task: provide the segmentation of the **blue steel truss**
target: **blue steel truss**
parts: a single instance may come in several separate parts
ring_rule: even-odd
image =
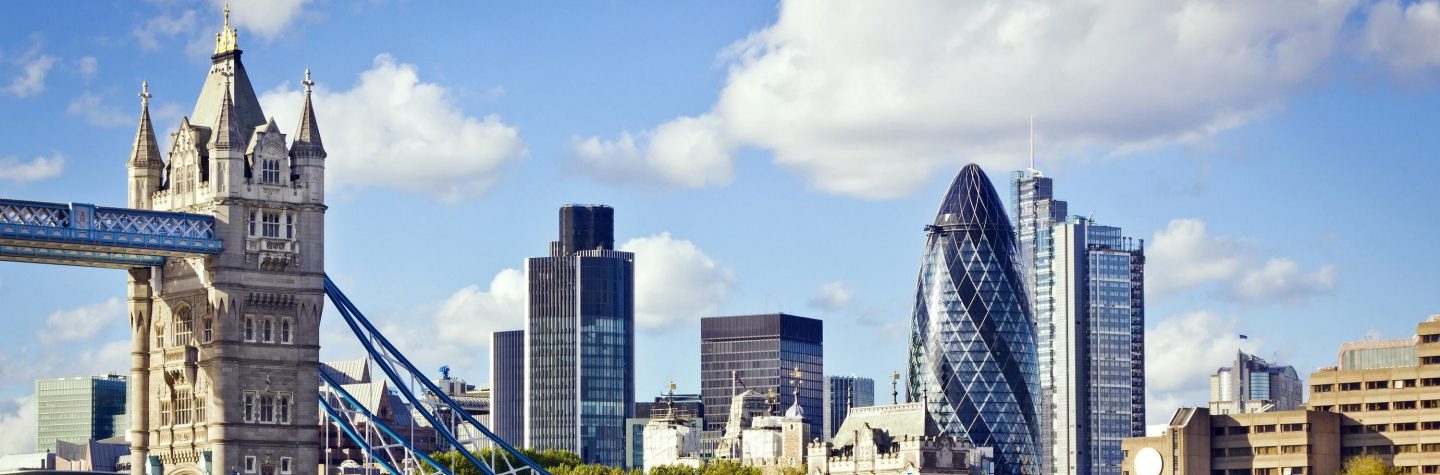
[[[487,475],[527,474],[534,475],[550,475],[549,472],[484,426],[405,358],[368,320],[326,275],[324,282],[327,295],[367,352],[370,358],[410,406],[434,428],[440,437],[452,447],[460,447],[459,453],[471,464]],[[415,451],[415,447],[402,436],[369,415],[368,411],[363,413],[385,436],[384,440],[394,442],[378,447],[346,421],[346,415],[322,398],[322,404],[331,418],[339,423],[348,436],[374,458],[384,460],[383,466],[394,475],[402,475],[395,466],[394,456],[386,456],[380,451],[398,444],[432,467],[447,475],[451,473],[431,459]],[[339,400],[353,407],[360,405],[322,371],[321,376],[326,385],[339,390],[336,394]],[[487,464],[471,452],[484,444],[493,447],[491,460]],[[461,419],[459,427],[444,423],[439,414],[442,410]],[[426,393],[424,398],[417,394],[406,381],[405,376],[418,383]],[[510,457],[495,457],[496,452],[502,452]],[[456,433],[461,429],[466,432],[463,436]],[[513,467],[508,460],[519,461]]]
[[[214,217],[193,214],[104,207],[78,203],[66,204],[0,199],[0,259],[85,266],[122,268],[161,265],[167,257],[198,257],[221,253],[222,241],[215,236]]]

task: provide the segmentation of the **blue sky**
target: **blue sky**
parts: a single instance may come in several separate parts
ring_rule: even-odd
[[[1198,2],[1008,3],[570,2],[541,5],[277,0],[236,5],[233,16],[251,81],[284,131],[293,130],[304,68],[315,72],[317,117],[330,154],[327,268],[352,298],[425,368],[448,364],[473,382],[483,383],[487,332],[520,326],[523,258],[546,254],[562,203],[605,203],[616,207],[618,244],[638,254],[638,398],[660,392],[670,378],[691,392],[698,387],[698,317],[784,310],[826,321],[827,372],[884,378],[902,365],[923,234],[950,179],[966,162],[979,162],[1004,193],[1008,172],[1027,163],[1027,118],[1036,116],[1038,162],[1072,210],[1146,240],[1149,257],[1150,420],[1157,422],[1177,406],[1205,403],[1207,375],[1241,347],[1295,365],[1302,375],[1333,363],[1339,343],[1364,337],[1403,338],[1439,307],[1433,297],[1440,261],[1431,187],[1440,148],[1440,1],[1291,0],[1225,6]],[[221,17],[218,3],[151,2],[6,3],[0,30],[0,197],[123,205],[124,163],[133,139],[140,81],[150,81],[153,119],[163,138],[193,106]],[[0,335],[0,422],[0,450],[26,450],[33,442],[33,379],[128,368],[123,272],[0,262],[0,315],[13,329]],[[359,356],[332,317],[324,324],[324,358]]]

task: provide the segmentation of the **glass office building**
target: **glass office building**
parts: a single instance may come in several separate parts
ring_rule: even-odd
[[[625,419],[632,416],[634,395],[634,254],[613,250],[613,208],[596,205],[568,205],[560,210],[561,241],[552,242],[550,257],[527,259],[528,301],[526,316],[526,377],[525,446],[536,450],[555,449],[577,452],[585,462],[625,467]]]
[[[701,395],[705,410],[701,452],[713,453],[729,419],[731,402],[734,395],[748,389],[767,396],[773,395],[774,413],[790,406],[794,398],[795,381],[799,382],[799,405],[811,421],[809,441],[822,438],[822,426],[813,422],[822,410],[823,388],[823,325],[820,320],[786,314],[771,314],[715,317],[701,319]],[[797,367],[801,375],[797,378],[794,374]]]
[[[923,402],[943,433],[955,437],[965,437],[977,445],[994,447],[996,474],[1040,474],[1040,438],[1037,411],[1039,393],[1035,330],[1024,281],[1017,265],[1015,235],[997,192],[978,165],[966,165],[951,184],[932,225],[926,226],[927,240],[917,285],[908,368],[907,401]]]
[[[38,451],[55,451],[57,441],[83,444],[90,440],[97,440],[124,435],[129,427],[117,426],[116,421],[125,421],[127,384],[125,376],[115,375],[83,377],[36,380],[37,421],[36,446]]]
[[[1211,376],[1211,399],[1209,405],[1210,413],[1219,415],[1293,410],[1303,404],[1303,384],[1293,366],[1273,363],[1257,356],[1238,351],[1232,366],[1221,368]],[[1403,339],[1409,344],[1414,349],[1413,341]],[[1345,353],[1342,345],[1342,360]]]
[[[524,353],[525,334],[523,330],[493,332],[491,348],[491,385],[490,428],[495,435],[513,445],[524,445],[524,385],[525,381],[524,362]]]
[[[875,394],[874,379],[852,376],[827,376],[824,388],[824,412],[822,416],[823,432],[827,440],[834,437],[840,426],[848,415],[851,407],[869,407],[874,405]]]
[[[1068,203],[1055,199],[1052,180],[1033,168],[1011,174],[1011,215],[1017,217],[1017,240],[1036,321],[1041,394],[1040,412],[1042,441],[1046,444],[1040,455],[1049,473],[1062,474],[1080,473],[1119,474],[1122,455],[1120,439],[1145,434],[1144,329],[1144,241],[1124,237],[1120,228],[1097,225],[1087,218],[1067,217]]]

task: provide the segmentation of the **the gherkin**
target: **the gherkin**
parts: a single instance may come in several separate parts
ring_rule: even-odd
[[[965,437],[979,445],[995,448],[996,474],[1040,474],[1038,453],[1040,437],[1036,406],[1039,397],[1037,351],[1034,323],[1022,278],[1017,266],[1015,237],[1005,209],[989,179],[977,165],[965,165],[951,184],[933,224],[926,227],[927,242],[918,280],[912,325],[908,373],[908,399],[917,402],[923,400],[942,431],[952,437]]]

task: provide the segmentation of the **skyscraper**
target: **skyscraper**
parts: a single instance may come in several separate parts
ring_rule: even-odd
[[[1031,294],[1036,321],[1041,393],[1041,431],[1046,447],[1041,454],[1049,473],[1064,474],[1082,473],[1119,474],[1122,456],[1120,440],[1145,433],[1143,241],[1124,237],[1120,228],[1098,225],[1088,218],[1066,217],[1067,203],[1054,198],[1053,181],[1034,168],[1012,173],[1012,213],[1018,217],[1017,238]]]
[[[38,451],[56,451],[56,441],[80,443],[123,435],[127,428],[115,425],[117,420],[123,421],[126,413],[126,377],[117,375],[36,380],[37,429],[36,434],[36,446]]]
[[[701,322],[701,386],[705,425],[702,435],[702,452],[713,452],[729,421],[731,400],[738,391],[752,390],[759,394],[772,396],[776,412],[793,404],[795,388],[790,381],[799,381],[799,406],[811,419],[821,414],[823,391],[823,321],[787,314],[764,314],[703,318]],[[820,424],[810,424],[809,440],[822,437]],[[797,368],[800,374],[797,379],[794,374]]]
[[[875,391],[873,379],[869,378],[850,376],[827,376],[823,394],[824,410],[822,417],[823,426],[822,431],[826,440],[832,438],[849,413],[850,408],[857,407],[869,407],[874,405]]]
[[[924,403],[943,433],[995,448],[996,474],[1039,474],[1040,433],[1036,412],[1039,394],[1035,331],[1024,282],[1017,266],[1015,236],[998,194],[978,165],[966,165],[952,182],[932,225],[926,226],[927,242],[918,278],[909,354],[907,400]]]
[[[634,254],[613,250],[613,208],[601,205],[567,205],[560,209],[560,240],[551,243],[551,256],[527,259],[528,301],[526,312],[526,345],[525,438],[528,448],[568,450],[579,454],[585,462],[621,467],[625,465],[625,418],[632,416],[634,395]]]
[[[524,433],[524,401],[525,379],[524,367],[525,353],[524,346],[526,333],[522,330],[493,332],[491,350],[491,382],[490,429],[500,438],[513,445],[521,445],[525,442]]]
[[[1211,396],[1209,406],[1210,413],[1218,415],[1293,410],[1303,403],[1303,384],[1293,366],[1276,364],[1253,355],[1237,351],[1236,360],[1231,366],[1221,368],[1210,377]]]

